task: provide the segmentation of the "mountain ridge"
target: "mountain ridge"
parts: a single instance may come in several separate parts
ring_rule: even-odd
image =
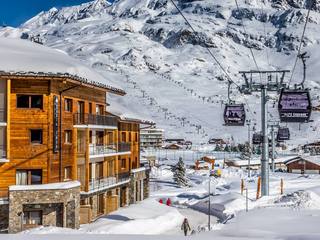
[[[260,69],[291,69],[299,46],[302,29],[305,21],[309,1],[291,0],[283,0],[257,1],[253,0],[239,1],[239,10],[234,1],[220,0],[213,2],[208,0],[196,1],[181,0],[176,2],[198,33],[193,33],[169,0],[136,0],[132,1],[120,0],[111,5],[104,5],[98,10],[92,10],[94,1],[85,5],[63,8],[56,13],[52,9],[52,14],[40,14],[18,29],[0,29],[0,36],[17,37],[23,33],[31,35],[40,35],[46,45],[65,51],[70,55],[85,62],[107,77],[115,79],[129,94],[122,103],[140,114],[156,121],[158,125],[166,130],[168,137],[181,136],[197,142],[207,141],[211,137],[221,137],[237,142],[246,140],[247,128],[223,127],[222,113],[227,93],[226,76],[212,60],[204,47],[209,47],[233,79],[240,85],[243,81],[237,71],[255,69],[249,50],[250,47],[254,52]],[[320,67],[316,60],[318,55],[320,39],[319,25],[320,21],[318,2],[313,8],[303,44],[303,49],[313,53],[309,66],[307,86],[311,88],[314,105],[318,104],[319,96],[318,91],[320,82],[317,78],[316,68]],[[233,85],[231,97],[239,102],[247,104],[248,117],[254,121],[259,129],[260,108],[258,95],[246,96],[239,94]],[[289,124],[293,132],[292,136],[300,139],[288,142],[294,144],[309,141],[303,132],[309,133],[311,141],[319,138],[317,121],[300,126],[296,124]],[[269,117],[277,120],[277,111],[274,106],[277,99],[277,95],[271,94],[270,111]],[[300,62],[294,75],[297,83],[302,75]],[[313,113],[313,120],[319,119],[318,113]],[[110,101],[121,101],[111,96]],[[103,0],[97,1],[102,4]]]

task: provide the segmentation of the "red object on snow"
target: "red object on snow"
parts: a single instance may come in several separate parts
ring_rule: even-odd
[[[159,201],[160,204],[163,204],[163,200],[161,198]]]
[[[171,206],[171,201],[169,197],[166,202],[167,207],[168,206]]]

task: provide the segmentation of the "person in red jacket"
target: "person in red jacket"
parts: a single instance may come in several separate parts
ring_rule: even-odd
[[[166,202],[167,207],[168,206],[171,206],[171,201],[169,197]]]
[[[160,204],[163,204],[163,200],[161,198],[159,201]]]

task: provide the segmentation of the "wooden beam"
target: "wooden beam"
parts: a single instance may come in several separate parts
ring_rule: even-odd
[[[7,81],[7,123],[6,140],[6,149],[7,159],[10,159],[11,151],[10,153],[11,141],[10,135],[11,119],[11,113],[10,109],[11,109],[10,105],[11,101],[11,81],[9,78]]]
[[[88,127],[85,131],[86,131],[86,145],[85,162],[85,191],[88,192],[89,190],[89,174],[90,176],[89,171],[90,170],[89,167],[90,157],[89,153],[90,155],[89,142],[90,135],[89,131],[90,131]]]
[[[72,178],[73,180],[77,180],[78,179],[77,172],[77,167],[78,169],[77,162],[77,150],[78,152],[77,145],[77,133],[78,129],[77,128],[73,128],[72,133],[72,145],[73,149],[72,154],[73,159],[72,172]]]

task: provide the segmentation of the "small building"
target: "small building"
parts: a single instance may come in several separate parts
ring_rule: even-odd
[[[212,144],[225,145],[226,143],[223,139],[219,138],[212,138],[207,142],[210,144]]]
[[[142,149],[151,148],[161,148],[162,146],[164,131],[163,129],[160,129],[153,127],[149,128],[141,129],[140,132],[140,146]]]
[[[169,143],[173,143],[181,145],[184,145],[185,143],[185,139],[175,138],[171,138],[173,139],[165,139],[164,142]]]
[[[297,156],[297,157],[290,159],[285,162],[285,164],[287,168],[287,172],[291,173],[306,174],[320,174],[320,156]]]
[[[237,167],[241,169],[249,169],[249,161],[248,159],[244,159],[236,158],[234,159],[227,159],[225,160],[225,164],[230,167]],[[286,161],[293,158],[291,155],[290,157],[276,158],[275,161],[275,168],[278,169],[286,169],[285,161]],[[250,160],[250,169],[253,170],[257,170],[261,168],[261,161],[260,157],[255,157]],[[269,159],[269,164],[271,168],[272,161],[270,157]]]
[[[164,149],[173,150],[179,150],[183,148],[181,145],[173,143],[174,144],[169,144],[164,147]]]

